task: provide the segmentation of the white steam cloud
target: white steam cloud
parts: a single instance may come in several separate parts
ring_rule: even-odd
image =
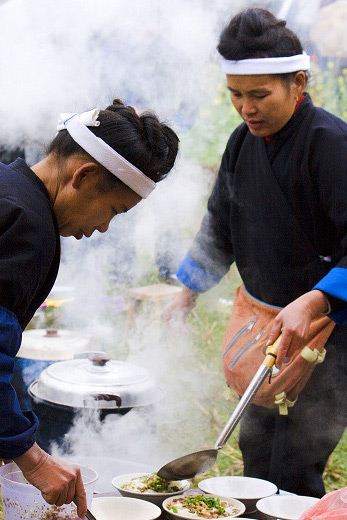
[[[84,110],[91,107],[107,104],[114,97],[118,96],[131,102],[159,110],[166,116],[175,114],[183,103],[182,115],[199,106],[201,90],[206,81],[206,68],[215,49],[219,10],[217,1],[212,9],[209,2],[173,0],[152,1],[94,0],[10,0],[0,5],[0,64],[1,76],[0,89],[1,139],[9,144],[22,139],[46,141],[54,136],[56,120],[60,112]]]
[[[39,156],[42,149],[54,136],[58,115],[62,112],[74,112],[108,105],[116,96],[137,107],[153,109],[177,131],[181,141],[203,105],[222,77],[218,67],[215,48],[220,30],[230,16],[246,5],[247,1],[202,0],[9,0],[0,4],[0,148],[24,147],[26,155]],[[64,239],[62,265],[58,282],[74,288],[75,302],[66,307],[65,326],[91,330],[97,350],[104,349],[116,356],[148,368],[166,391],[167,397],[152,410],[149,431],[147,418],[140,412],[133,411],[124,417],[107,417],[102,425],[89,416],[76,423],[68,438],[72,455],[80,460],[92,453],[100,459],[105,456],[132,460],[155,469],[168,458],[201,448],[205,441],[209,423],[197,405],[208,393],[208,376],[199,372],[199,365],[191,353],[188,337],[170,339],[159,329],[139,319],[124,348],[124,330],[116,326],[114,316],[121,311],[124,294],[109,294],[111,280],[135,283],[143,278],[152,268],[157,257],[169,257],[170,268],[175,270],[183,256],[204,211],[204,205],[213,177],[199,166],[181,157],[171,175],[160,183],[151,197],[129,213],[115,218],[107,234],[78,242],[73,239]]]

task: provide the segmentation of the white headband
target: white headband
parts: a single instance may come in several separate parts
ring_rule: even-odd
[[[238,60],[232,60],[222,59],[222,69],[225,74],[236,75],[249,75],[272,74],[277,74],[294,72],[302,70],[302,71],[306,71],[310,69],[310,56],[303,52],[303,54],[286,57],[281,57],[261,58]]]
[[[157,185],[153,181],[118,153],[104,141],[92,133],[87,127],[90,126],[99,126],[101,122],[97,121],[100,110],[95,109],[90,111],[78,114],[64,113],[60,115],[57,127],[57,132],[66,128],[75,142],[79,144],[82,148],[109,171],[135,192],[143,198],[147,198]]]

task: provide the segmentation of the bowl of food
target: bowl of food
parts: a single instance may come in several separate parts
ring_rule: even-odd
[[[305,511],[319,500],[318,498],[295,495],[281,495],[283,496],[276,495],[259,500],[256,505],[257,509],[266,520],[297,520],[301,515]]]
[[[246,506],[246,512],[251,512],[256,511],[256,502],[262,498],[274,495],[278,490],[276,485],[268,481],[256,478],[237,476],[223,476],[219,477],[214,477],[203,480],[198,484],[199,488],[206,493],[232,498],[239,500]]]
[[[231,498],[227,498],[215,495],[200,494],[186,494],[174,497],[170,497],[164,500],[162,504],[163,509],[174,519],[181,519],[188,520],[205,518],[203,519],[229,519],[237,517],[245,512],[245,506],[238,500]]]
[[[95,517],[104,520],[156,520],[161,514],[161,509],[154,504],[138,499],[123,497],[96,497],[93,498],[90,510]]]
[[[118,476],[112,479],[112,484],[124,497],[139,498],[153,503],[160,506],[165,499],[169,497],[181,494],[190,488],[190,484],[187,480],[177,481],[167,481],[161,478],[155,473],[131,473]]]

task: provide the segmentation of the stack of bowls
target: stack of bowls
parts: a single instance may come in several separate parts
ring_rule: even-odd
[[[122,496],[132,498],[142,499],[152,503],[158,506],[161,506],[164,500],[173,496],[180,495],[185,492],[190,488],[190,483],[186,480],[179,481],[179,487],[183,488],[178,491],[164,492],[149,491],[143,492],[123,489],[124,484],[130,481],[131,479],[147,475],[148,477],[152,473],[129,473],[131,474],[126,474],[115,477],[112,481],[112,485],[120,492]]]
[[[198,485],[201,490],[206,493],[219,495],[228,498],[233,498],[242,502],[246,506],[245,516],[252,515],[257,512],[257,502],[265,497],[270,497],[276,494],[278,490],[277,486],[270,482],[265,480],[255,478],[238,476],[224,476],[220,477],[214,477],[203,480]]]
[[[224,508],[228,511],[229,508],[229,515],[224,517],[223,516],[223,520],[227,520],[238,517],[240,518],[240,515],[244,513],[246,507],[241,502],[237,500],[232,498],[228,498],[216,495],[208,495],[210,498],[215,498],[220,500],[220,503],[225,503]],[[173,520],[190,520],[202,518],[201,514],[198,516],[191,513],[185,509],[177,510],[177,512],[173,512],[172,508],[173,502],[172,498],[168,498],[163,502],[162,506],[167,515]],[[179,499],[180,497],[185,498],[188,496],[196,496],[196,493],[191,495],[185,494],[174,498]],[[207,495],[203,495],[206,497]]]
[[[260,520],[298,520],[301,515],[310,507],[316,503],[319,499],[318,498],[303,496],[289,494],[287,495],[277,495],[261,499],[257,502],[256,506],[259,513],[258,513]]]

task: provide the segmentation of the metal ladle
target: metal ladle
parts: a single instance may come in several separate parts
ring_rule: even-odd
[[[280,335],[273,344],[267,348],[266,356],[229,419],[218,438],[213,449],[204,450],[189,454],[174,460],[166,464],[157,472],[158,476],[167,480],[176,480],[189,479],[210,469],[215,463],[217,458],[218,450],[224,447],[228,439],[243,415],[247,407],[250,403],[264,381],[271,373],[276,360],[281,337]]]

